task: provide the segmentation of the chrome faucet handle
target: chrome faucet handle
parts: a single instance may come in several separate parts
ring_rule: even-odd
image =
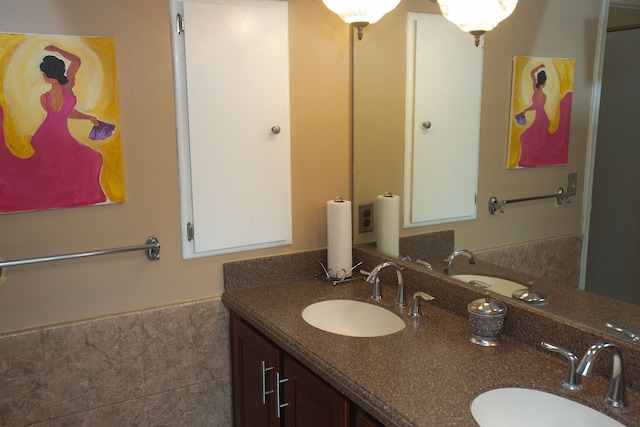
[[[433,269],[432,265],[428,262],[417,258],[416,263],[424,266],[425,267],[429,270],[433,270]]]
[[[430,301],[434,299],[434,297],[430,295],[423,292],[416,292],[413,296],[413,298],[408,315],[411,317],[421,317],[422,315],[420,304],[421,299],[425,301]]]
[[[578,362],[578,358],[572,353],[566,349],[544,342],[541,342],[541,346],[547,350],[558,353],[568,359],[569,365],[565,377],[562,382],[562,386],[570,390],[578,390],[582,389],[581,376],[577,374],[576,367]]]
[[[618,408],[627,406],[625,390],[624,373],[624,368],[622,354],[620,349],[616,344],[606,341],[602,341],[591,346],[586,352],[578,365],[576,372],[583,376],[592,376],[594,361],[602,349],[611,348],[613,352],[612,369],[610,380],[607,392],[604,400],[610,406]]]

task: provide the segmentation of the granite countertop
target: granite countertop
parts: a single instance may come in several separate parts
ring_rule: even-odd
[[[590,406],[630,426],[640,425],[640,394],[633,389],[627,388],[629,407],[615,410],[602,402],[608,383],[608,372],[583,379],[584,389],[575,393],[561,387],[567,365],[563,357],[539,349],[503,333],[501,346],[481,347],[470,342],[470,326],[467,318],[432,303],[422,303],[423,317],[416,321],[406,316],[407,308],[394,308],[395,282],[383,280],[383,299],[380,304],[400,315],[407,325],[402,331],[382,337],[362,338],[336,335],[312,327],[302,319],[301,312],[308,304],[329,299],[352,299],[370,302],[371,285],[359,280],[333,286],[329,281],[311,278],[289,280],[266,286],[228,290],[222,296],[223,304],[247,321],[350,399],[387,426],[476,425],[469,410],[470,401],[481,392],[489,389],[514,386],[544,390]],[[411,289],[420,288],[420,284],[413,283]],[[425,289],[437,299],[440,295]],[[537,416],[538,412],[534,411],[526,416]],[[598,359],[611,357],[603,353]],[[563,347],[562,342],[552,343]]]

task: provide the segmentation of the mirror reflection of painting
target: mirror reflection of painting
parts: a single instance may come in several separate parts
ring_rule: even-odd
[[[124,201],[124,193],[115,83],[115,68],[113,62],[113,42],[109,39],[66,36],[31,36],[2,33],[0,47],[0,64],[2,72],[0,79],[0,179],[0,212],[15,212],[92,205]]]
[[[510,130],[508,162],[508,169],[560,165],[565,165],[568,161],[569,132],[575,60],[525,57],[515,57],[511,106],[512,116]]]

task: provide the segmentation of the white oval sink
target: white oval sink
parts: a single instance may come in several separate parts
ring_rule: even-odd
[[[458,275],[452,275],[451,277],[481,288],[491,291],[504,296],[511,297],[514,291],[527,288],[527,286],[521,284],[510,280],[496,277],[470,274],[462,274]]]
[[[549,393],[537,390],[521,388],[498,388],[480,394],[471,402],[471,411],[474,418],[481,427],[565,427],[569,426],[592,427],[624,427],[624,425],[600,412],[589,407],[565,398]]]
[[[355,337],[374,337],[392,334],[401,330],[405,327],[405,323],[400,317],[388,310],[377,305],[351,300],[328,300],[309,305],[302,312],[303,319],[311,325],[319,329],[336,334]]]

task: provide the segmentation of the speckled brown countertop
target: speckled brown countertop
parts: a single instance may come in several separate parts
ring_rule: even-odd
[[[434,303],[423,304],[423,317],[416,322],[405,315],[406,310],[393,307],[395,283],[383,279],[384,298],[381,304],[399,314],[408,326],[401,331],[388,336],[369,338],[346,337],[318,330],[305,322],[300,315],[305,306],[318,301],[344,298],[370,302],[370,285],[360,280],[334,286],[323,280],[311,278],[292,279],[263,286],[243,288],[237,287],[222,294],[223,303],[231,310],[238,314],[346,396],[387,426],[414,426],[475,425],[469,409],[470,401],[482,391],[499,387],[516,386],[545,390],[591,406],[629,426],[640,426],[640,395],[633,389],[627,388],[629,408],[611,409],[602,402],[609,380],[600,374],[583,380],[584,389],[577,392],[565,391],[560,384],[567,366],[560,356],[545,352],[505,333],[500,346],[493,348],[480,347],[471,343],[469,322],[459,309],[445,309],[452,304],[463,307],[479,294],[460,286],[448,292],[448,283],[444,283],[437,277],[407,269],[404,277],[409,292],[419,289],[434,294]],[[527,320],[538,321],[534,313],[526,310],[519,313],[517,306],[511,314],[518,320],[510,326],[512,332],[519,322]],[[559,331],[549,331],[557,340]],[[542,328],[550,329],[548,325],[541,321]],[[563,347],[565,342],[552,342]]]

